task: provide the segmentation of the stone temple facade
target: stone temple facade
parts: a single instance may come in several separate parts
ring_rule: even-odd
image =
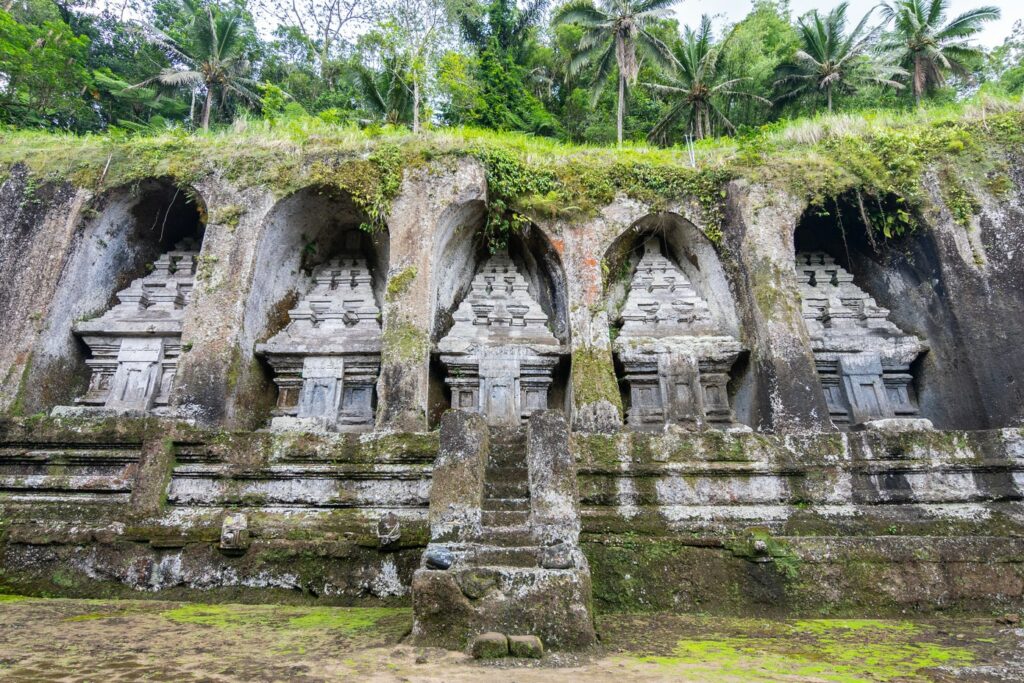
[[[624,379],[629,388],[630,404],[627,416],[629,426],[636,429],[657,428],[667,424],[698,427],[708,424],[716,426],[734,426],[735,422],[728,398],[727,387],[729,372],[743,349],[738,340],[721,332],[707,304],[677,265],[663,255],[658,238],[652,237],[644,245],[644,253],[635,270],[620,317],[622,326],[614,345],[615,353],[625,372]]]
[[[198,248],[192,241],[184,241],[157,259],[150,273],[131,282],[129,287],[117,293],[118,303],[99,318],[75,323],[72,330],[88,347],[92,356],[85,361],[91,372],[87,393],[76,402],[80,405],[56,407],[56,414],[135,413],[158,412],[167,405],[181,351],[181,337],[184,312],[190,301],[195,279]]]
[[[926,342],[901,330],[888,319],[889,312],[853,282],[853,276],[825,252],[810,252],[797,254],[796,267],[801,294],[803,314],[811,340],[815,361],[833,423],[842,428],[854,427],[879,420],[914,419],[919,413],[910,366],[928,347]]]
[[[509,253],[477,261],[474,250],[487,235],[487,168],[462,153],[433,157],[405,170],[383,227],[354,245],[343,240],[359,218],[322,185],[335,175],[319,173],[293,195],[238,179],[215,161],[194,183],[197,227],[172,213],[173,234],[203,234],[201,255],[188,243],[160,257],[151,273],[132,282],[125,254],[161,254],[149,209],[164,215],[178,187],[170,185],[143,201],[132,186],[105,190],[32,178],[31,164],[11,168],[0,191],[0,591],[29,595],[410,606],[415,645],[467,649],[483,633],[539,637],[550,651],[588,648],[599,642],[595,613],[664,612],[891,614],[956,609],[998,615],[1024,608],[1024,336],[1024,203],[980,196],[986,214],[969,235],[942,211],[921,214],[928,227],[879,244],[851,242],[850,273],[817,250],[836,252],[845,233],[818,231],[805,200],[743,177],[725,184],[720,226],[689,201],[654,205],[623,195],[585,214],[534,215],[527,231],[509,235]],[[603,265],[655,229],[635,274],[610,284]],[[287,150],[289,169],[313,168],[331,154],[312,143]],[[342,179],[368,172],[365,156],[329,158]],[[112,157],[110,178],[137,173],[127,149]],[[302,271],[311,243],[337,259]],[[1020,174],[1014,174],[1014,197],[1024,197]],[[69,377],[93,377],[87,392]],[[609,297],[625,306],[612,320]],[[453,311],[450,331],[436,328]]]
[[[454,314],[454,325],[436,347],[448,372],[446,383],[451,388],[451,407],[482,413],[491,425],[517,425],[535,411],[546,409],[553,371],[565,349],[549,329],[549,318],[528,291],[528,285],[507,253],[499,253],[488,260],[473,278],[470,291]]]
[[[272,423],[273,429],[307,429],[333,431],[359,430],[372,426],[374,421],[375,389],[380,367],[381,333],[379,310],[374,298],[371,275],[364,258],[338,257],[318,267],[313,272],[313,287],[288,314],[290,322],[283,330],[256,348],[256,353],[265,358],[274,370],[274,381],[278,388],[278,400]]]

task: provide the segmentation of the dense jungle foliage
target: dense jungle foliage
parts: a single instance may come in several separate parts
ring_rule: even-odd
[[[1019,23],[1001,46],[985,50],[976,41],[978,32],[1001,11],[983,5],[954,17],[946,0],[889,0],[865,16],[855,16],[845,3],[794,17],[785,0],[754,0],[749,13],[732,26],[698,16],[680,26],[677,0],[309,0],[8,0],[0,3],[0,126],[68,131],[158,134],[221,127],[261,119],[278,126],[313,119],[327,125],[376,132],[462,127],[517,132],[575,143],[605,145],[619,141],[689,148],[701,138],[731,135],[741,139],[778,123],[823,112],[903,111],[947,105],[978,94],[1018,98],[1024,88],[1024,28]]]

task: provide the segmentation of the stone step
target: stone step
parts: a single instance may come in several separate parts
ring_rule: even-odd
[[[524,472],[528,471],[526,459],[517,455],[513,456],[499,456],[492,453],[488,458],[485,466],[489,469],[512,469],[521,470]]]
[[[533,542],[530,532],[528,527],[524,526],[515,527],[507,526],[497,527],[485,525],[481,531],[481,542],[485,543],[492,546],[509,547],[523,547],[530,546]]]
[[[475,550],[472,562],[476,566],[538,567],[540,563],[540,549],[535,546],[512,546],[510,547],[482,547]]]
[[[488,479],[485,483],[485,498],[524,498],[529,496],[529,487],[528,483],[525,479],[517,480],[492,480]]]
[[[485,498],[483,505],[483,510],[524,510],[529,511],[530,507],[530,501],[528,497],[519,497],[501,498],[495,497],[493,498]]]
[[[529,522],[529,510],[504,510],[484,509],[482,512],[482,522],[484,526],[493,527],[505,527],[523,525]]]
[[[528,480],[528,471],[526,467],[508,467],[500,466],[496,467],[488,466],[485,469],[485,481],[515,480]]]

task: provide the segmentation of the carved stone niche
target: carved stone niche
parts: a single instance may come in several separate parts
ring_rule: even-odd
[[[118,303],[97,319],[75,323],[71,331],[83,340],[92,355],[85,361],[91,372],[89,387],[84,397],[76,400],[77,406],[60,406],[54,409],[55,414],[69,415],[166,413],[181,348],[181,335],[184,312],[189,303],[194,284],[198,246],[193,240],[185,240],[156,260],[151,273],[133,281],[127,288],[117,293]]]
[[[376,382],[380,368],[381,337],[380,312],[374,298],[370,272],[364,258],[344,256],[332,260],[314,269],[312,288],[288,314],[290,323],[265,343],[256,345],[256,354],[266,358],[275,373],[274,381],[280,391],[271,427],[282,430],[359,431],[372,427],[374,420]]]
[[[490,425],[519,425],[535,411],[547,409],[553,371],[565,349],[549,328],[549,317],[529,293],[527,283],[506,252],[492,257],[474,276],[469,293],[453,315],[454,325],[436,347],[447,370],[446,383],[451,391],[451,407],[482,413]]]
[[[736,422],[728,397],[727,386],[731,368],[744,349],[738,340],[722,331],[705,301],[677,265],[662,253],[659,239],[651,237],[645,242],[644,253],[635,270],[620,317],[621,329],[613,344],[613,349],[623,369],[630,396],[627,424],[634,429],[658,429],[669,423],[693,428],[714,427],[743,429]]]
[[[833,423],[842,430],[881,420],[914,419],[919,412],[909,366],[928,349],[927,343],[918,337],[904,332],[888,319],[889,310],[877,305],[874,299],[853,283],[853,276],[824,252],[806,252],[797,254],[796,269],[802,300],[802,310],[810,338],[817,368]],[[921,426],[929,426],[922,419]]]

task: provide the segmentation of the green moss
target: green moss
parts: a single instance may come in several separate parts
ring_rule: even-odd
[[[399,608],[313,608],[298,616],[292,617],[287,621],[290,628],[305,629],[334,629],[349,633],[373,629],[383,619],[407,612]]]
[[[618,437],[614,435],[598,434],[574,433],[572,437],[573,448],[577,461],[589,465],[617,471],[619,465]]]
[[[418,327],[404,320],[392,320],[385,326],[382,336],[382,357],[405,363],[423,362],[429,350],[429,339],[426,333]]]
[[[61,588],[66,589],[74,588],[77,583],[75,579],[68,571],[62,569],[54,572],[50,579],[53,584]]]
[[[410,611],[403,608],[371,607],[320,607],[304,608],[267,605],[213,604],[189,603],[161,613],[163,617],[178,623],[203,625],[219,629],[250,629],[256,627],[286,629],[339,631],[342,635],[351,635],[383,629],[393,629],[397,624],[404,627]]]
[[[588,347],[581,347],[572,353],[572,382],[574,401],[577,406],[581,406],[606,401],[617,409],[620,415],[623,411],[621,399],[610,351]]]
[[[16,417],[24,415],[26,411],[25,402],[28,389],[28,381],[32,368],[32,356],[30,353],[24,366],[14,399],[7,410],[9,414]]]
[[[209,219],[209,224],[220,225],[228,229],[228,231],[233,233],[239,224],[241,217],[246,213],[247,209],[243,206],[235,204],[219,206],[216,211]]]
[[[770,559],[773,567],[788,581],[794,581],[799,578],[801,560],[784,540],[774,537],[768,529],[755,528],[747,531],[745,535],[727,540],[724,545],[729,550],[738,557],[750,559],[765,558]]]
[[[386,293],[386,301],[390,302],[394,301],[407,291],[412,282],[417,277],[417,268],[414,266],[410,266],[391,277],[388,283]]]
[[[995,178],[993,188],[1006,188],[1005,153],[1024,142],[1024,109],[1016,102],[978,116],[979,102],[948,107],[868,116],[824,116],[769,126],[738,139],[707,140],[698,144],[695,167],[684,149],[617,148],[613,149],[568,145],[530,136],[469,130],[432,131],[416,136],[398,131],[380,135],[334,126],[311,119],[291,128],[270,122],[251,122],[245,130],[196,135],[174,130],[150,136],[114,137],[97,135],[81,136],[13,130],[0,132],[0,168],[24,161],[34,183],[69,181],[96,191],[129,184],[147,177],[171,176],[183,187],[220,171],[239,187],[264,187],[281,196],[316,183],[346,191],[364,214],[364,228],[372,230],[383,228],[406,171],[428,162],[440,169],[469,154],[486,168],[489,194],[488,235],[494,247],[531,217],[562,218],[593,214],[620,194],[661,210],[688,205],[712,242],[720,240],[726,187],[734,179],[746,179],[820,206],[830,198],[855,190],[863,195],[869,205],[895,196],[905,217],[875,221],[876,229],[894,234],[915,227],[915,215],[929,207],[922,179],[932,169],[950,167],[976,187],[987,177]],[[230,212],[212,217],[229,227],[233,219]]]
[[[653,663],[695,680],[710,681],[722,680],[771,681],[786,679],[814,680],[841,683],[859,683],[863,681],[890,681],[923,680],[922,670],[943,665],[964,665],[973,661],[973,654],[965,648],[874,635],[873,639],[859,637],[861,629],[850,629],[851,637],[843,633],[823,637],[819,632],[808,632],[795,625],[787,633],[776,638],[725,637],[701,639],[685,639],[678,642],[672,656],[642,657],[641,661]]]

